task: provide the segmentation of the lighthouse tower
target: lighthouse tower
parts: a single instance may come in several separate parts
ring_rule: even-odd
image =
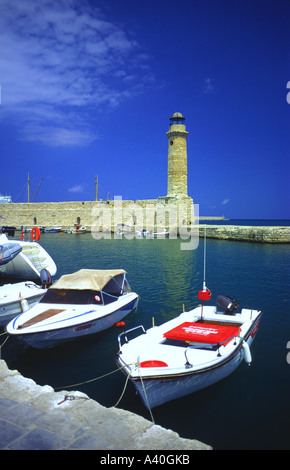
[[[186,141],[188,134],[184,123],[185,119],[181,113],[174,113],[170,118],[170,124],[168,132],[166,134],[168,138],[168,162],[167,185],[167,196],[158,197],[158,203],[168,207],[168,214],[166,211],[165,223],[169,230],[174,229],[174,223],[173,218],[177,215],[176,223],[178,224],[180,233],[181,226],[186,226],[195,223],[194,205],[192,197],[188,197],[187,176],[187,145]],[[171,205],[172,212],[169,211]],[[172,221],[169,217],[173,217]]]
[[[184,198],[188,197],[187,182],[187,147],[186,140],[188,133],[184,123],[185,119],[181,113],[174,113],[171,117],[169,130],[166,134],[168,138],[168,174],[167,193],[167,197]]]

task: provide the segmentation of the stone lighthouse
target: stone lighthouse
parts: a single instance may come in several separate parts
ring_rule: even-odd
[[[166,134],[168,138],[168,162],[167,185],[167,196],[158,198],[158,202],[169,207],[171,204],[177,211],[177,215],[179,226],[194,223],[194,207],[192,197],[188,197],[187,176],[187,145],[186,141],[188,134],[184,123],[185,119],[181,113],[174,113],[170,118],[170,124],[168,132]],[[166,224],[171,225],[168,218],[166,220]]]
[[[166,134],[168,138],[168,172],[167,193],[167,197],[184,198],[188,197],[187,180],[187,145],[186,141],[188,134],[184,123],[185,119],[181,113],[174,113],[171,117],[169,130]]]

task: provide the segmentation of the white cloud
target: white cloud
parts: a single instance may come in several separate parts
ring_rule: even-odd
[[[227,198],[223,200],[222,203],[224,205],[228,204],[230,200],[231,199]]]
[[[215,79],[213,78],[205,78],[202,87],[202,92],[205,94],[213,93],[215,90],[214,83]]]
[[[82,192],[84,191],[84,187],[81,185],[76,185],[68,189],[69,192],[78,193]]]
[[[49,123],[37,124],[39,123],[32,123],[30,124],[24,125],[19,135],[21,139],[30,142],[38,142],[48,146],[55,147],[63,146],[68,147],[76,147],[74,146],[83,147],[92,143],[98,136],[86,129],[82,131],[75,128],[65,128],[60,125],[58,126],[49,125]]]
[[[143,73],[149,62],[148,57],[141,53],[138,43],[117,25],[105,19],[99,9],[91,6],[83,0],[44,0],[1,0],[0,9],[0,59],[1,111],[0,118],[13,119],[21,131],[21,138],[30,141],[42,142],[46,145],[84,145],[93,141],[97,137],[92,120],[88,117],[90,112],[96,113],[100,109],[104,112],[139,93],[146,81],[146,76],[152,78],[150,71]]]

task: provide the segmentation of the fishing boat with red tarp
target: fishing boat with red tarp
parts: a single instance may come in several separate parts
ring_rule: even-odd
[[[219,296],[216,300],[218,306],[205,306],[204,302],[211,299],[211,293],[207,288],[204,279],[203,288],[198,295],[201,305],[189,311],[185,311],[175,318],[159,326],[154,326],[147,330],[141,325],[121,333],[118,338],[119,348],[116,360],[118,365],[133,383],[146,407],[150,409],[207,387],[230,375],[244,361],[250,365],[252,359],[250,347],[256,335],[262,313],[257,310],[243,308],[237,313],[239,302],[227,296]],[[136,331],[141,329],[141,334],[135,335]]]
[[[200,306],[192,310],[182,313],[176,318],[167,322],[160,326],[154,326],[146,331],[144,327],[140,326],[124,332],[119,335],[119,350],[116,361],[124,373],[128,375],[139,393],[146,407],[150,409],[177,398],[187,395],[218,382],[232,373],[244,360],[250,365],[251,357],[250,347],[257,332],[261,315],[260,311],[243,308],[239,314],[231,311],[219,312],[215,306]],[[218,300],[236,305],[229,297],[219,296]],[[133,335],[133,331],[141,328],[142,334],[129,340],[129,335]]]

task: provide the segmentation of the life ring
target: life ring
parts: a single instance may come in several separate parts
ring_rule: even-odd
[[[31,231],[31,240],[36,240],[36,241],[40,240],[41,232],[39,228],[38,227],[34,227]]]

